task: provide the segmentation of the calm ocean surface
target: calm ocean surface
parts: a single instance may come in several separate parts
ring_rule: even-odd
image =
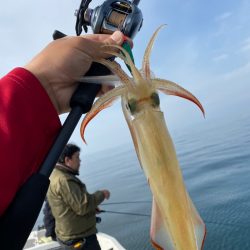
[[[204,250],[245,250],[250,249],[250,134],[250,115],[238,115],[237,119],[233,117],[227,119],[204,122],[201,126],[171,133],[187,188],[193,201],[206,224],[207,234]],[[99,231],[110,234],[117,238],[126,249],[133,250],[142,250],[153,249],[149,240],[151,201],[151,194],[143,173],[140,167],[132,144],[118,147],[92,155],[88,155],[81,161],[84,165],[81,178],[87,185],[90,192],[103,188],[111,190],[111,198],[100,207],[108,212],[100,214],[102,221],[98,226]],[[128,215],[123,213],[131,213],[140,215]],[[37,223],[41,223],[41,215]],[[111,212],[119,212],[119,214]]]

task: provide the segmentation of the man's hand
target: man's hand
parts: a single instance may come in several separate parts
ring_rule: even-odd
[[[119,31],[115,31],[112,35],[102,34],[92,34],[75,37],[70,37],[70,36],[59,39],[52,42],[45,48],[24,67],[35,75],[39,80],[45,89],[58,113],[61,114],[69,111],[70,109],[69,103],[71,97],[78,85],[77,81],[89,70],[94,58],[106,58],[110,55],[104,54],[102,46],[106,44],[122,45],[125,36]],[[105,88],[100,91],[105,93]]]
[[[110,192],[107,190],[101,190],[103,193],[105,197],[105,199],[109,199],[110,195]]]
[[[100,208],[98,206],[96,209],[96,214],[100,214],[102,212]]]

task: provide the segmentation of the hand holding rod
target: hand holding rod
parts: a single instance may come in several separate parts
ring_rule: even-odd
[[[72,97],[70,103],[71,111],[63,125],[62,129],[56,140],[54,145],[50,151],[39,172],[44,175],[49,177],[61,153],[69,139],[77,124],[82,114],[87,113],[91,108],[95,98],[97,94],[101,88],[101,84],[80,83],[78,87]],[[86,76],[103,75],[107,75],[111,73],[109,69],[102,65],[98,63],[92,63],[92,64],[89,70],[86,74]],[[61,32],[55,31],[53,35],[53,39],[58,39],[66,36]]]
[[[97,94],[101,88],[101,85],[84,83],[85,84],[79,84],[79,86],[73,95],[70,104],[72,109],[63,125],[63,126],[53,145],[43,163],[38,173],[33,174],[19,190],[11,204],[5,213],[0,219],[0,235],[1,249],[22,250],[31,232],[38,217],[44,201],[49,185],[49,177],[60,155],[74,130],[82,114],[89,111]],[[110,74],[110,72],[105,66],[95,63],[93,63],[90,70],[85,74],[89,76]],[[66,36],[60,32],[56,32],[54,37],[55,39]]]

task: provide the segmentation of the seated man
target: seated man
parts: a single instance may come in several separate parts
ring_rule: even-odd
[[[58,241],[65,249],[97,250],[101,249],[96,236],[97,231],[96,226],[96,214],[98,207],[98,205],[110,196],[110,192],[106,190],[97,191],[92,194],[88,193],[85,184],[80,181],[76,176],[79,175],[80,159],[80,149],[78,146],[71,144],[67,144],[50,178],[51,183],[48,191],[47,196],[53,214],[55,218],[56,225],[55,229]]]
[[[43,209],[44,217],[43,219],[45,231],[45,236],[47,237],[51,237],[53,241],[56,241],[55,224],[55,220],[53,215],[49,204],[47,198],[45,200],[45,204]]]

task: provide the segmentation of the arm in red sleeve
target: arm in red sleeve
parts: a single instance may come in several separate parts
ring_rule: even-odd
[[[0,151],[1,158],[0,185],[0,215],[2,215],[14,197],[21,185],[27,180],[29,176],[37,171],[52,145],[61,127],[61,124],[57,113],[46,92],[36,77],[26,70],[22,68],[16,68],[5,76],[0,79]]]

